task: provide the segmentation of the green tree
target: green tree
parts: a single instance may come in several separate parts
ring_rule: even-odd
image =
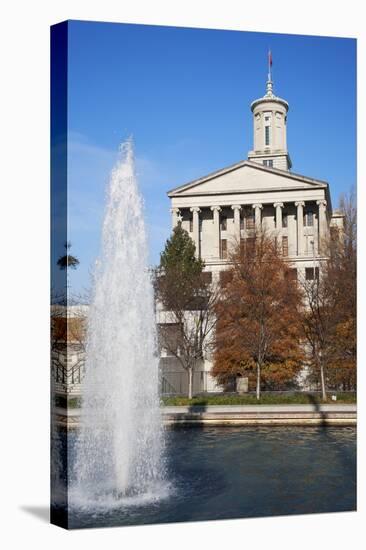
[[[167,240],[165,248],[161,255],[159,267],[156,272],[155,287],[158,300],[165,311],[165,321],[159,324],[159,336],[161,346],[177,359],[188,375],[188,397],[191,398],[193,393],[193,373],[198,362],[202,360],[215,324],[214,305],[216,297],[215,289],[204,271],[204,262],[195,256],[195,244],[179,223],[174,229],[171,238]]]

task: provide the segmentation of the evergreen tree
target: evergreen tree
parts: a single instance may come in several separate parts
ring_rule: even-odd
[[[204,269],[204,262],[195,256],[195,244],[179,223],[174,229],[171,238],[167,240],[165,248],[161,255],[159,268],[156,275],[155,284],[158,299],[167,313],[168,322],[159,325],[160,344],[172,354],[179,362],[188,375],[188,397],[192,398],[193,386],[193,372],[199,361],[203,359],[205,346],[209,344],[209,337],[215,324],[214,303],[216,294],[214,289],[205,276]]]
[[[171,238],[167,240],[165,248],[160,257],[160,267],[165,270],[179,268],[184,273],[188,274],[190,273],[197,274],[201,272],[204,265],[203,260],[195,258],[195,245],[188,232],[182,228],[181,222],[173,230]]]
[[[174,229],[171,238],[167,240],[165,248],[160,257],[160,297],[166,309],[190,310],[201,296],[205,293],[206,287],[203,276],[204,262],[195,256],[195,245],[188,232],[182,228],[180,223]]]

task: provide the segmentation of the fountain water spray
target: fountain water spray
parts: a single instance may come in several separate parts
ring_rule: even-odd
[[[150,274],[148,270],[148,253],[142,199],[139,193],[135,174],[132,141],[128,140],[122,145],[120,158],[111,174],[102,234],[102,253],[96,267],[93,298],[89,313],[86,362],[82,401],[81,426],[76,448],[75,474],[76,478],[75,494],[83,502],[116,502],[141,496],[154,498],[165,484],[164,445],[158,396],[159,376],[153,290]]]

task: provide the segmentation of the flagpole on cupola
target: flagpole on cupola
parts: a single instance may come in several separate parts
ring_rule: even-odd
[[[272,66],[272,54],[270,48],[268,51],[268,80],[271,81],[272,81],[272,76],[271,72]]]
[[[272,54],[270,48],[268,51],[268,77],[267,84],[266,89],[267,87],[267,91],[266,95],[268,96],[272,96],[273,95],[273,91],[272,72]]]

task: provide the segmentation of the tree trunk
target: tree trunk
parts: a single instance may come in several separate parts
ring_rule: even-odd
[[[256,392],[256,397],[258,401],[260,398],[260,384],[261,372],[260,365],[257,361],[257,375]]]
[[[323,363],[321,361],[320,364],[320,371],[321,381],[322,399],[323,401],[327,401],[327,397],[325,385],[325,380]]]
[[[193,368],[191,367],[189,368],[188,369],[188,398],[191,399],[192,399],[193,393]]]

